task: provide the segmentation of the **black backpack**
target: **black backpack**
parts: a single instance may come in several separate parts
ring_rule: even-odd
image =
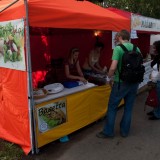
[[[143,65],[143,58],[141,54],[137,51],[137,47],[134,45],[133,44],[133,49],[132,51],[128,51],[128,49],[122,44],[118,45],[124,50],[124,53],[122,57],[122,66],[121,70],[119,74],[120,77],[119,77],[122,81],[130,83],[139,83],[143,81],[144,74],[145,70],[145,67]]]

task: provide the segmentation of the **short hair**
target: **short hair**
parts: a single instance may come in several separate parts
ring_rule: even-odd
[[[160,40],[156,41],[152,44],[154,45],[156,50],[159,55],[160,53]]]
[[[126,30],[122,30],[119,32],[119,36],[123,37],[122,38],[122,40],[128,40],[129,42],[130,38],[130,33]]]
[[[104,44],[101,42],[96,42],[95,45],[95,47],[99,47],[104,48]]]

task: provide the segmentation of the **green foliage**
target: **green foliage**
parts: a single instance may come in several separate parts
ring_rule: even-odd
[[[117,1],[113,0],[104,0],[102,1],[104,2],[100,2],[103,0],[90,0],[91,2],[95,3],[104,7],[113,7],[124,10],[134,13],[137,13],[144,16],[148,17],[157,18],[155,19],[160,19],[160,1],[154,0],[115,0]]]
[[[24,154],[21,148],[20,148],[16,145],[14,143],[10,143],[2,140],[0,140],[0,160],[21,160],[23,155],[24,155]]]

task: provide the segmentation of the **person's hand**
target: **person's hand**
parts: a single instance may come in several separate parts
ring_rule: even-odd
[[[87,81],[84,77],[80,77],[79,80],[83,82],[85,85],[87,82]]]
[[[115,81],[111,80],[107,83],[110,85],[111,88],[113,86],[114,82]]]
[[[109,84],[112,88],[114,81],[113,82],[113,78],[114,77],[110,78],[107,76],[106,80],[107,84]]]

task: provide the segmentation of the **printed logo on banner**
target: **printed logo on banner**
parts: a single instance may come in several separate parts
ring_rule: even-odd
[[[17,19],[19,20],[14,20],[10,21],[0,22],[0,67],[2,67],[19,70],[25,71],[26,69],[25,61],[24,48],[24,20],[22,19]]]
[[[56,127],[66,122],[67,122],[67,114],[66,99],[62,100],[60,100],[60,101],[44,105],[44,106],[37,108],[38,127],[40,133],[43,133]]]

